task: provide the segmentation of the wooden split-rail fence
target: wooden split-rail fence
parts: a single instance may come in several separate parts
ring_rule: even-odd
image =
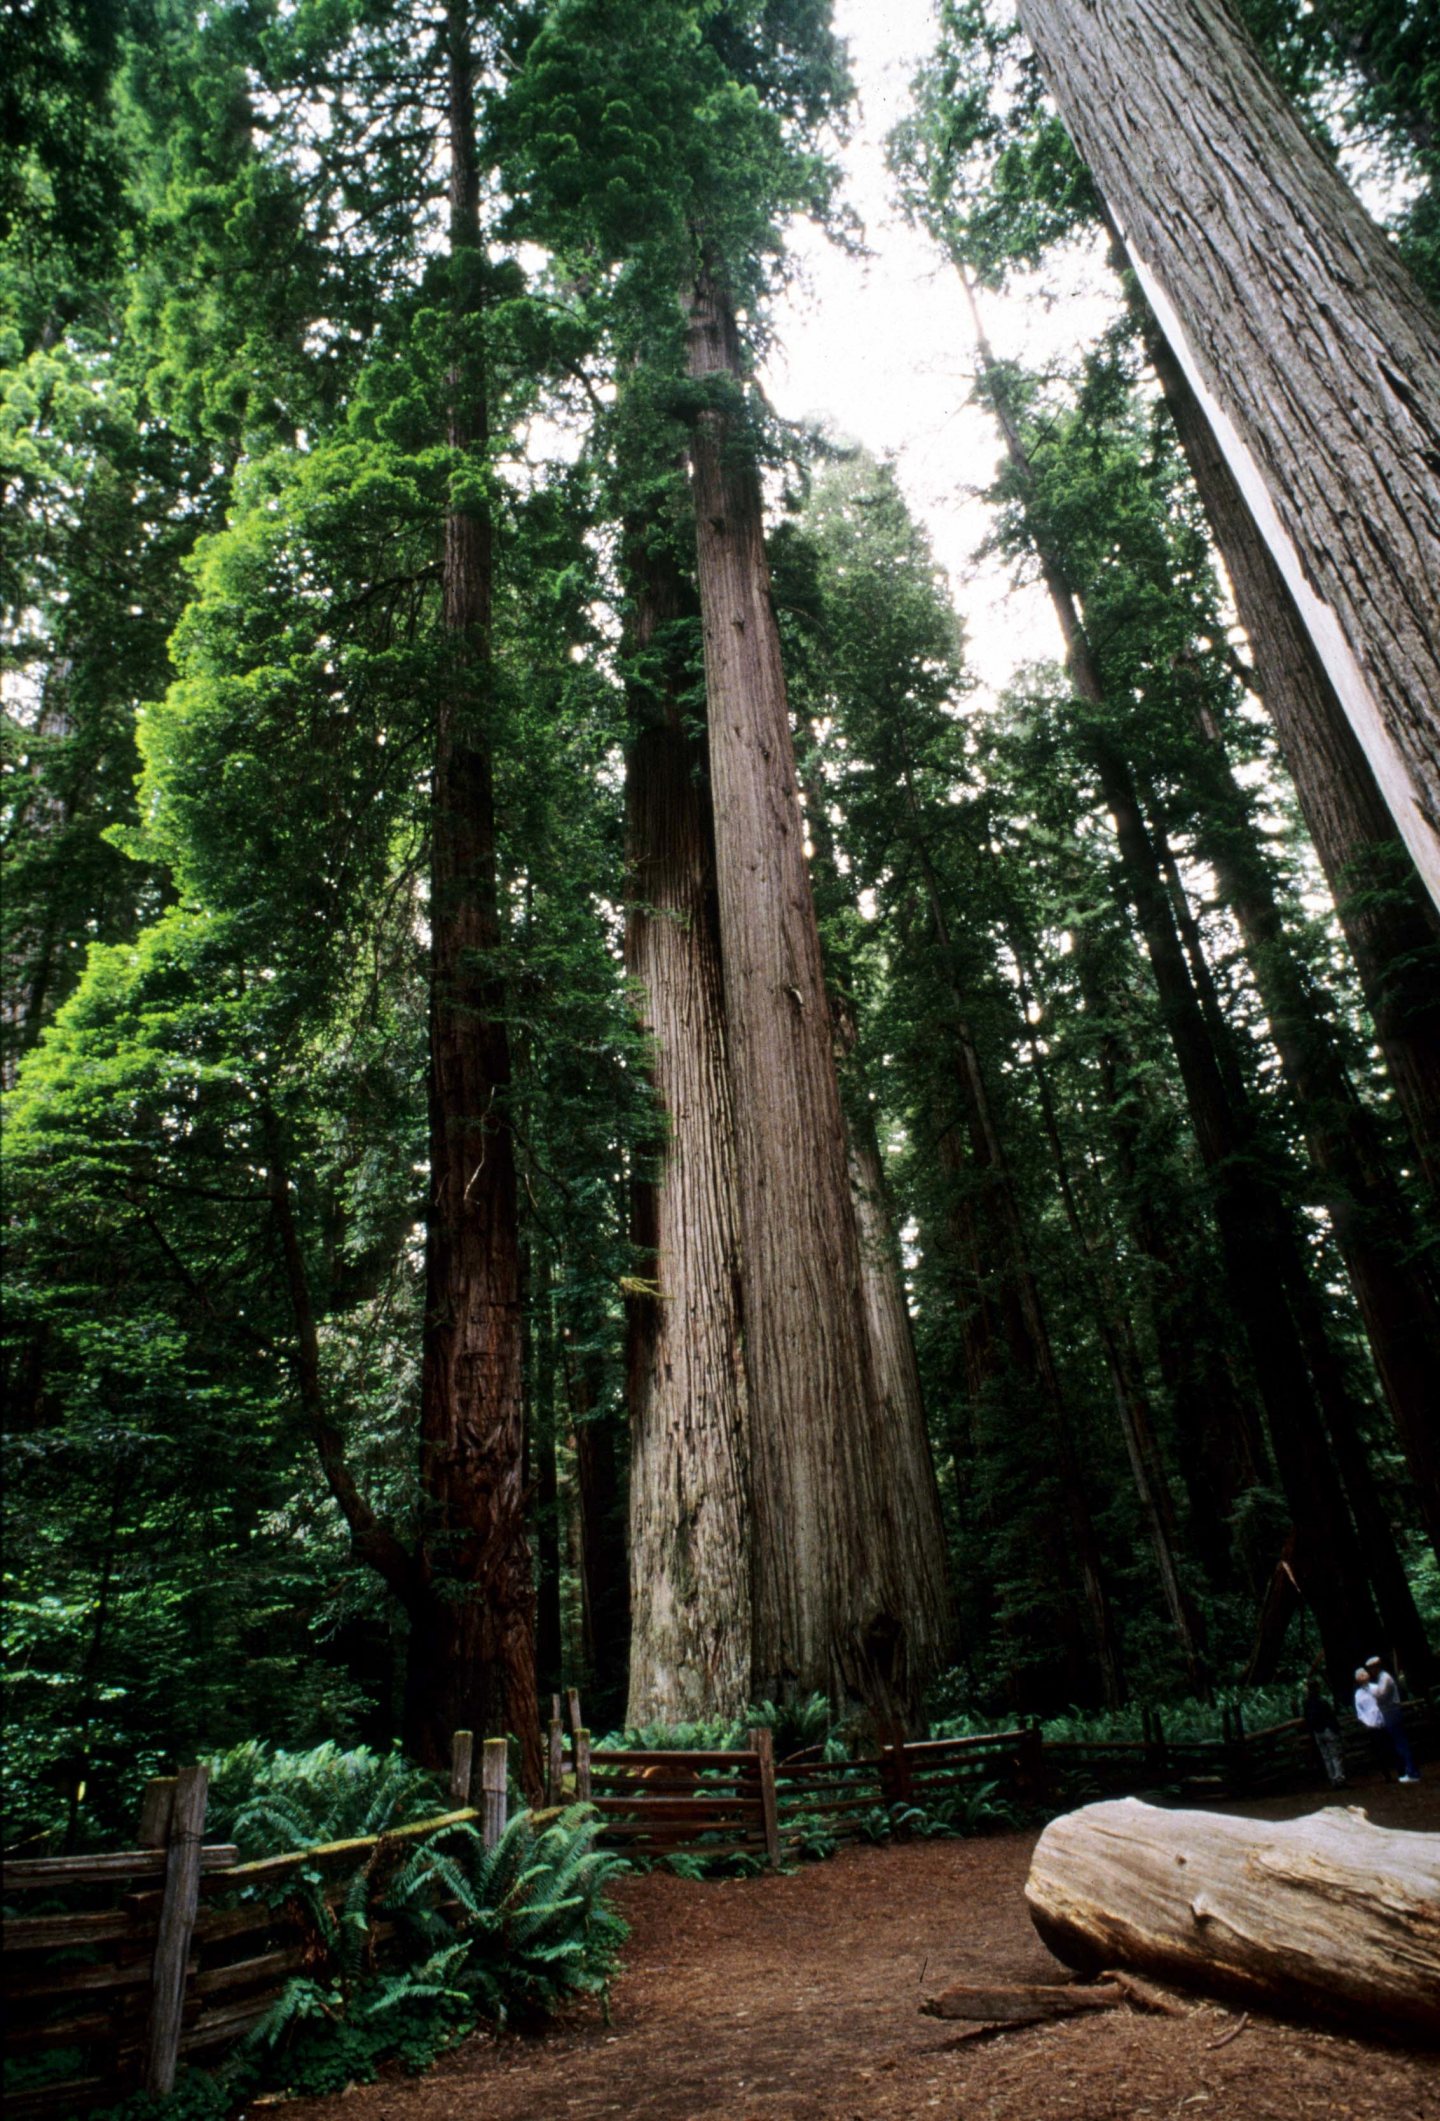
[[[83,2113],[138,2085],[166,2094],[181,2060],[209,2062],[256,2027],[297,1973],[323,1969],[325,1957],[300,1882],[338,1908],[354,1875],[460,1823],[476,1825],[492,1847],[507,1825],[507,1741],[485,1740],[478,1761],[470,1732],[454,1737],[449,1811],[386,1833],[240,1862],[237,1848],[204,1842],[208,1771],[199,1766],[147,1786],[135,1849],[3,1863],[6,2058],[21,2065],[6,2101],[10,2121]],[[870,1758],[825,1760],[817,1747],[777,1763],[769,1729],[752,1729],[745,1747],[725,1751],[593,1749],[573,1690],[550,1718],[546,1809],[587,1801],[600,1815],[602,1844],[637,1861],[677,1856],[774,1866],[793,1854],[931,1819],[965,1825],[965,1807],[986,1797],[1031,1810],[1160,1786],[1188,1800],[1253,1795],[1317,1782],[1319,1765],[1299,1721],[1248,1732],[1238,1711],[1227,1711],[1219,1740],[1168,1739],[1159,1716],[1147,1712],[1140,1741],[1043,1741],[1037,1726],[959,1738],[888,1744]],[[1408,1706],[1407,1725],[1420,1741],[1440,1735],[1440,1704],[1434,1697]],[[25,2086],[26,2062],[73,2058],[60,2080]],[[381,1962],[395,1926],[373,1921],[370,1943]],[[1352,1767],[1368,1761],[1358,1733],[1346,1742]]]

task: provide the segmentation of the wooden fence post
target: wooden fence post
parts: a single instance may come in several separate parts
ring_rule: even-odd
[[[757,1726],[749,1730],[749,1748],[757,1757],[762,1822],[767,1860],[771,1865],[779,1865],[781,1856],[775,1771],[773,1732],[769,1727]]]
[[[589,1730],[579,1726],[573,1732],[573,1746],[577,1801],[588,1803],[592,1797],[591,1778],[591,1739]]]
[[[1032,1721],[1020,1728],[1015,1756],[1015,1793],[1018,1802],[1033,1806],[1043,1801],[1045,1794],[1045,1767],[1041,1729],[1038,1722]]]
[[[148,1780],[144,1791],[136,1837],[136,1846],[145,1849],[163,1848],[167,1843],[177,1781],[176,1776]]]
[[[450,1796],[457,1806],[469,1806],[473,1764],[474,1737],[470,1730],[457,1730],[452,1737],[450,1780]]]
[[[556,1697],[556,1714],[551,1718],[548,1729],[547,1790],[547,1803],[552,1806],[560,1806],[563,1796],[564,1752],[564,1734],[562,1722],[558,1712],[559,1703]]]
[[[208,1768],[203,1765],[183,1770],[175,1780],[167,1840],[167,1861],[153,1965],[151,2005],[147,2039],[145,2090],[153,2095],[168,2096],[174,2086],[182,2026],[188,1958],[197,1909],[208,1786]]]
[[[489,1850],[496,1845],[505,1831],[508,1806],[508,1741],[501,1737],[484,1740],[482,1755],[482,1832],[484,1846]]]

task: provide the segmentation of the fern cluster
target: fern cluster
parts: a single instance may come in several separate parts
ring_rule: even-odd
[[[777,1760],[816,1746],[829,1746],[836,1724],[829,1700],[819,1692],[797,1701],[778,1703],[765,1699],[752,1704],[737,1718],[716,1718],[676,1724],[652,1723],[611,1732],[597,1741],[597,1750],[651,1751],[655,1750],[728,1751],[745,1749],[750,1729],[762,1727],[772,1730]]]
[[[235,1842],[244,1859],[384,1833],[406,1823],[437,1815],[447,1807],[442,1780],[405,1760],[398,1748],[382,1754],[363,1746],[346,1750],[328,1741],[304,1752],[289,1752],[252,1739],[211,1758],[207,1832],[213,1837]]]
[[[590,1808],[576,1805],[541,1826],[521,1811],[491,1851],[471,1822],[457,1822],[406,1851],[388,1871],[381,1851],[357,1868],[337,1902],[327,1900],[322,1873],[301,1874],[297,1893],[307,1907],[319,1964],[291,1981],[249,2040],[246,2061],[268,2083],[316,2094],[373,2077],[379,2060],[393,2058],[419,2069],[478,2020],[494,2023],[541,2018],[577,1994],[607,1995],[626,1927],[604,1902],[604,1886],[624,1863],[594,1848],[600,1821]],[[389,1929],[384,1963],[376,1948],[381,1923]]]

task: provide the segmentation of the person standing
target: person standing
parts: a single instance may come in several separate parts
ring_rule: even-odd
[[[1372,1688],[1368,1669],[1363,1665],[1355,1671],[1354,1709],[1357,1719],[1366,1732],[1374,1761],[1388,1776],[1394,1762],[1394,1749],[1389,1740],[1383,1712]]]
[[[1384,1731],[1401,1769],[1399,1780],[1403,1783],[1414,1784],[1420,1781],[1405,1729],[1403,1709],[1398,1684],[1394,1676],[1385,1668],[1379,1656],[1372,1656],[1366,1663],[1367,1686],[1380,1712]]]
[[[1319,1755],[1330,1786],[1338,1789],[1346,1785],[1345,1765],[1338,1724],[1333,1703],[1321,1690],[1318,1678],[1311,1676],[1308,1681],[1302,1716]]]

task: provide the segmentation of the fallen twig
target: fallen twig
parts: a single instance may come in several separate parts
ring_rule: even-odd
[[[1223,2048],[1239,2037],[1245,2031],[1250,2021],[1249,2014],[1247,2010],[1242,2014],[1238,2023],[1228,2030],[1219,2038],[1208,2043],[1207,2046],[1211,2051]]]

